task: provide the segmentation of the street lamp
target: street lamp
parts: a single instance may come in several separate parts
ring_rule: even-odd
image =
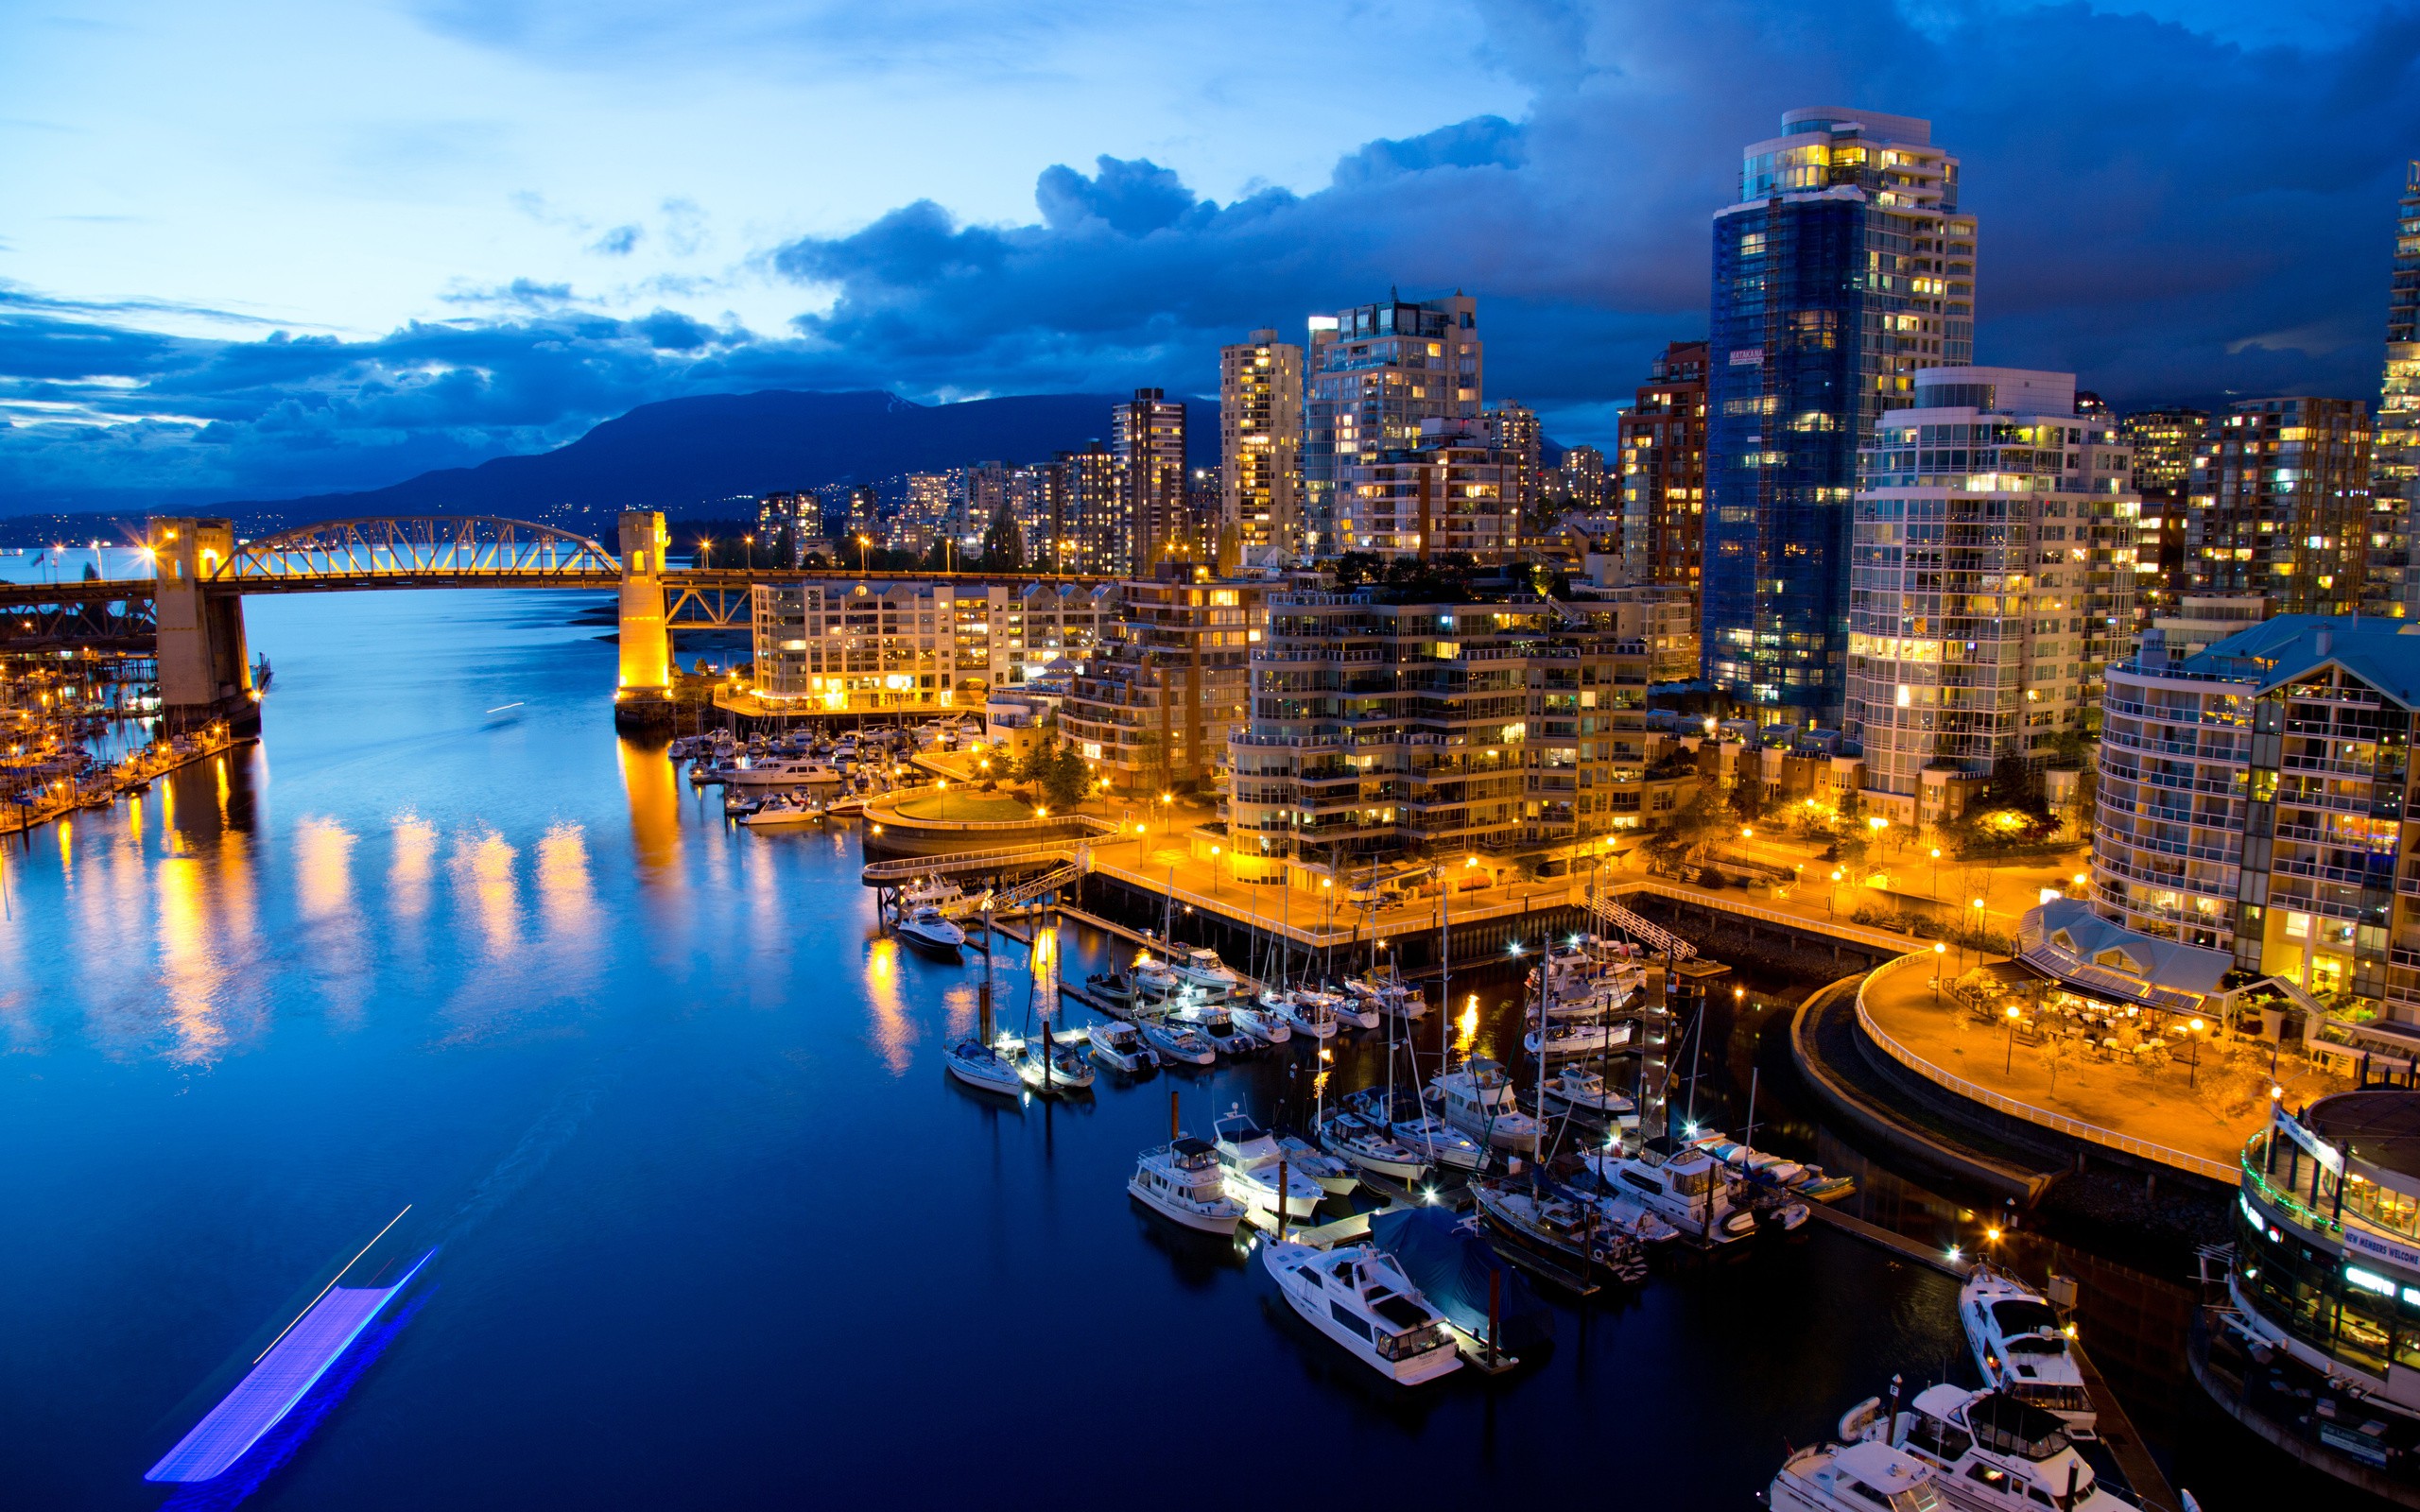
[[[1937,959],[1934,976],[1932,982],[1934,1005],[1938,1010],[1940,1004],[1941,973],[1945,965],[1941,959],[1946,953],[1946,944],[1936,940],[1934,948]]]
[[[2013,1074],[2013,1057],[2014,1033],[2020,1012],[2019,1008],[2014,1005],[2010,1005],[2004,1012],[2008,1022],[2008,1048],[2004,1062],[2004,1077]]]
[[[1220,879],[1220,863],[1221,848],[1214,844],[1211,848],[1213,862],[1214,886],[1214,896],[1218,895]]]
[[[2187,1027],[2191,1038],[2192,1052],[2188,1066],[2188,1090],[2194,1086],[2198,1071],[2198,1048],[2206,1028],[2204,1019],[2197,1017],[2189,1020]]]

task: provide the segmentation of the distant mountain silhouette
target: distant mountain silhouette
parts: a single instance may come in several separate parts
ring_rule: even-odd
[[[406,512],[492,514],[526,518],[631,508],[661,508],[677,517],[746,494],[875,480],[908,471],[935,471],[988,460],[1033,462],[1110,435],[1111,407],[1124,396],[1063,394],[1011,397],[923,406],[884,392],[766,392],[700,396],[642,405],[548,453],[495,458],[474,468],[434,471],[380,490],[217,506],[222,514],[281,517],[288,523]],[[1216,453],[1216,405],[1192,404],[1192,451],[1197,458]]]

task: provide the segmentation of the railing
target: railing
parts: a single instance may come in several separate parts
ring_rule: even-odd
[[[1861,983],[1856,1002],[1859,1028],[1883,1052],[1913,1073],[1957,1095],[2039,1126],[2230,1185],[2240,1181],[2237,1164],[2213,1160],[2099,1125],[2048,1111],[1951,1074],[1904,1047],[1876,1023],[1868,1005],[1868,994],[1882,978],[1930,959],[1930,953],[1904,956],[1878,969]]]
[[[1075,860],[1089,853],[1089,846],[1073,841],[1061,844],[1000,848],[984,850],[953,852],[867,864],[861,869],[861,883],[869,886],[911,880],[921,876],[986,869],[1023,862],[1041,863],[1055,859]]]

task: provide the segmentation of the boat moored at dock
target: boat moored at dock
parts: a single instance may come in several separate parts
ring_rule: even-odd
[[[1444,1314],[1429,1303],[1392,1257],[1374,1244],[1356,1245],[1324,1251],[1301,1244],[1271,1240],[1263,1245],[1263,1264],[1294,1312],[1353,1356],[1399,1384],[1411,1385],[1432,1381],[1459,1369],[1462,1363]]]
[[[1244,1204],[1226,1194],[1223,1169],[1213,1147],[1198,1139],[1180,1136],[1167,1144],[1143,1150],[1129,1183],[1129,1193],[1151,1210],[1183,1226],[1207,1232],[1234,1235],[1246,1214]]]
[[[1979,1265],[1962,1288],[1958,1312],[1973,1358],[1986,1384],[2061,1418],[2072,1438],[2089,1438],[2097,1430],[2097,1413],[2084,1378],[2070,1350],[2071,1334],[2046,1299],[2005,1270],[1985,1263]]]

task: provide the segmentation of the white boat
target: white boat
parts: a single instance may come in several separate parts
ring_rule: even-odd
[[[1284,991],[1266,988],[1259,996],[1259,1004],[1282,1015],[1292,1029],[1315,1040],[1325,1041],[1337,1036],[1339,1025],[1333,1006],[1325,995],[1305,991]]]
[[[1565,1064],[1543,1089],[1549,1109],[1579,1114],[1602,1125],[1634,1125],[1636,1118],[1635,1105],[1631,1098],[1611,1089],[1598,1072],[1576,1065]]]
[[[1517,1109],[1510,1079],[1500,1063],[1474,1057],[1460,1069],[1432,1077],[1426,1095],[1446,1123],[1497,1148],[1527,1154],[1538,1150],[1543,1130],[1536,1119]]]
[[[1282,1154],[1274,1139],[1240,1112],[1239,1107],[1216,1122],[1214,1146],[1225,1174],[1227,1194],[1252,1208],[1276,1213],[1280,1203],[1279,1177]],[[1313,1177],[1289,1168],[1284,1172],[1283,1212],[1288,1219],[1311,1218],[1324,1194]]]
[[[821,805],[811,800],[795,799],[786,795],[775,794],[740,821],[751,828],[772,828],[803,826],[820,821],[824,816]]]
[[[944,1063],[949,1074],[963,1083],[980,1090],[1014,1096],[1021,1094],[1024,1083],[1016,1068],[990,1047],[973,1038],[952,1043],[944,1052]]]
[[[1118,1071],[1132,1074],[1159,1065],[1158,1054],[1145,1041],[1135,1025],[1119,1021],[1110,1020],[1095,1023],[1090,1027],[1088,1050],[1095,1058]]]
[[[1374,1174],[1404,1183],[1417,1181],[1428,1167],[1425,1155],[1400,1142],[1387,1125],[1348,1108],[1328,1116],[1317,1129],[1322,1147]]]
[[[1026,1089],[1048,1095],[1066,1095],[1091,1089],[1097,1074],[1088,1057],[1071,1047],[1051,1042],[1043,1041],[1004,1035],[997,1045],[1002,1058],[1014,1067]]]
[[[1247,1030],[1239,1026],[1226,1004],[1192,997],[1193,989],[1188,988],[1169,1013],[1170,1019],[1183,1023],[1208,1040],[1220,1053],[1232,1057],[1252,1054],[1262,1048],[1261,1042]]]
[[[1641,1243],[1631,1233],[1608,1224],[1595,1205],[1554,1187],[1533,1187],[1527,1179],[1495,1180],[1481,1178],[1472,1181],[1469,1188],[1479,1213],[1502,1240],[1563,1264],[1577,1264],[1584,1276],[1591,1269],[1601,1270],[1619,1281],[1634,1283],[1644,1280],[1649,1272]]]
[[[1880,1443],[1860,1442],[1805,1449],[1791,1454],[1766,1491],[1766,1504],[1773,1512],[1939,1512],[1945,1506],[1935,1471],[1927,1465]]]
[[[1631,1043],[1636,1025],[1627,1022],[1610,1025],[1585,1022],[1551,1022],[1543,1034],[1533,1027],[1523,1038],[1524,1052],[1534,1060],[1542,1053],[1550,1061],[1587,1057],[1617,1051]]]
[[[926,904],[913,908],[896,924],[896,933],[902,940],[922,951],[954,959],[960,959],[965,937],[962,928],[942,916],[938,908]]]
[[[2068,1344],[2072,1336],[2045,1298],[2002,1269],[1986,1263],[1978,1267],[1962,1288],[1958,1313],[1974,1358],[1986,1384],[2060,1418],[2072,1437],[2093,1437],[2097,1429],[2097,1410]]]
[[[786,788],[838,785],[841,775],[830,767],[808,758],[768,757],[760,761],[752,760],[750,765],[726,771],[719,779],[728,785],[745,788],[769,787]]]
[[[1840,1423],[1841,1437],[1853,1447],[1891,1450],[1912,1458],[1931,1471],[1945,1506],[1964,1512],[2038,1512],[2043,1506],[2071,1512],[2137,1512],[2139,1503],[2100,1483],[2091,1464],[2073,1447],[2072,1436],[2057,1416],[1999,1392],[1940,1384],[1920,1391],[1906,1411],[1892,1411],[1877,1399],[1869,1399],[1845,1414]]]
[[[1189,949],[1169,963],[1174,975],[1184,985],[1198,988],[1208,998],[1216,1000],[1238,994],[1243,990],[1239,974],[1224,964],[1214,948],[1202,946]]]
[[[1345,985],[1349,994],[1369,1009],[1374,1009],[1376,1015],[1394,1018],[1409,1022],[1423,1019],[1428,1011],[1425,997],[1418,991],[1392,981],[1373,982],[1360,979],[1349,979]],[[1374,1026],[1376,1019],[1373,1017],[1365,1026]]]
[[[1269,1008],[1256,1002],[1238,998],[1227,1004],[1226,1008],[1236,1025],[1263,1043],[1270,1045],[1288,1042],[1293,1033],[1290,1019],[1280,1011]]]
[[[1262,1248],[1265,1266],[1294,1311],[1341,1348],[1392,1381],[1409,1385],[1433,1380],[1460,1368],[1461,1362],[1444,1316],[1423,1296],[1390,1255],[1373,1244],[1362,1244],[1323,1251],[1299,1244],[1271,1240]]]
[[[1243,1204],[1225,1194],[1224,1175],[1214,1148],[1201,1140],[1180,1136],[1169,1144],[1143,1150],[1129,1183],[1130,1194],[1156,1211],[1185,1227],[1232,1236],[1246,1214]]]
[[[1665,1244],[1681,1237],[1679,1228],[1663,1218],[1635,1197],[1618,1191],[1605,1191],[1588,1194],[1604,1223],[1646,1244],[1656,1245]]]
[[[1328,1153],[1291,1134],[1279,1136],[1277,1143],[1288,1162],[1289,1171],[1301,1171],[1329,1194],[1345,1194],[1360,1184],[1349,1161]]]
[[[1424,1155],[1430,1164],[1468,1171],[1479,1169],[1486,1161],[1487,1151],[1479,1142],[1431,1114],[1419,1119],[1394,1121],[1390,1126],[1396,1142]]]
[[[1582,1159],[1602,1186],[1634,1200],[1681,1230],[1684,1236],[1703,1246],[1732,1243],[1754,1235],[1759,1227],[1756,1211],[1735,1203],[1733,1175],[1707,1152],[1661,1135],[1646,1140],[1637,1155],[1625,1155],[1617,1148],[1585,1153]],[[1783,1218],[1786,1227],[1794,1228],[1807,1216],[1802,1204],[1794,1223]]]
[[[1137,956],[1132,971],[1132,978],[1135,994],[1139,997],[1165,998],[1176,992],[1181,985],[1176,973],[1166,965],[1152,959],[1146,953]]]
[[[912,883],[899,894],[899,904],[904,911],[926,904],[945,908],[963,900],[966,896],[964,888],[934,872]]]
[[[1163,1063],[1207,1065],[1216,1064],[1217,1048],[1203,1036],[1186,1024],[1159,1016],[1148,1016],[1135,1019],[1135,1027],[1147,1044],[1162,1057]]]
[[[1377,1028],[1383,1018],[1374,998],[1366,998],[1352,992],[1340,993],[1320,991],[1316,995],[1326,1002],[1340,1026],[1366,1029]],[[1297,989],[1299,994],[1308,993],[1311,989]]]

